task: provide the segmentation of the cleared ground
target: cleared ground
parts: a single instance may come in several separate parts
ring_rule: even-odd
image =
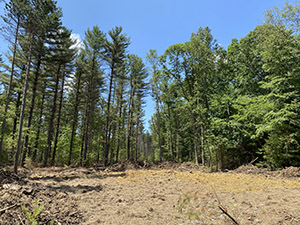
[[[34,204],[34,200],[38,199],[40,204],[45,206],[38,220],[43,224],[48,223],[52,220],[56,224],[208,224],[234,224],[228,215],[232,216],[239,224],[300,224],[300,173],[298,168],[289,168],[280,172],[272,172],[249,165],[227,173],[210,173],[192,164],[168,164],[147,168],[142,168],[132,165],[120,164],[105,170],[101,168],[50,168],[36,169],[21,172],[22,176],[18,177],[6,171],[0,171],[0,224],[26,224],[24,215],[20,207],[23,203],[29,210]],[[226,210],[227,216],[220,208]]]

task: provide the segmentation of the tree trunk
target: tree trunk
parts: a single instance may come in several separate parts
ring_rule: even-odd
[[[135,160],[137,163],[138,157],[138,135],[139,127],[139,123],[137,122],[136,126],[136,130],[135,145]]]
[[[161,163],[162,161],[162,157],[163,151],[162,153],[161,137],[161,128],[160,117],[160,113],[159,100],[157,95],[156,97],[156,102],[157,112],[157,116],[158,126],[157,124],[158,130],[158,139],[160,152],[159,153],[159,157],[160,157],[159,159]]]
[[[127,141],[126,148],[127,156],[127,160],[130,160],[131,154],[130,155],[131,143],[131,139],[132,125],[133,116],[132,113],[133,102],[132,97],[133,99],[133,93],[131,93],[129,104],[128,118],[128,122]]]
[[[108,145],[109,138],[108,136],[109,132],[110,114],[110,113],[111,95],[113,82],[114,70],[114,65],[112,65],[111,70],[110,81],[108,97],[107,106],[107,110],[105,130],[104,150],[103,153],[103,160],[104,166],[107,166],[108,160],[108,150],[109,152]]]
[[[96,162],[98,166],[100,161],[100,156],[101,142],[101,132],[99,132],[97,139],[97,144],[98,148],[97,153],[97,161]]]
[[[199,163],[198,152],[198,146],[197,133],[196,126],[195,122],[196,123],[194,114],[192,112],[192,118],[193,128],[193,132],[194,146],[195,162],[198,166]]]
[[[152,141],[150,145],[152,156],[152,162],[155,162],[155,150],[152,144]]]
[[[28,117],[26,135],[24,139],[23,149],[23,153],[21,162],[21,166],[24,167],[25,160],[27,152],[29,137],[30,129],[32,121],[33,112],[35,104],[35,100],[37,87],[39,76],[41,61],[41,55],[39,55],[38,58],[37,66],[34,81],[32,93],[32,97],[30,109]]]
[[[86,116],[85,139],[83,156],[84,164],[86,163],[88,149],[92,139],[90,136],[90,125],[92,112],[92,108],[94,100],[93,99],[92,92],[94,89],[94,80],[95,60],[96,60],[95,51],[92,59],[91,74],[90,79],[88,83],[88,98],[86,104]]]
[[[179,144],[180,146],[179,133],[179,126],[177,117],[175,117],[176,131],[176,148],[177,158],[177,162],[181,162],[181,155],[180,148]]]
[[[119,119],[116,133],[117,135],[117,140],[116,155],[116,163],[118,162],[119,158],[119,154],[121,142],[121,136],[120,138],[121,134],[120,136],[121,130],[121,126],[122,120],[121,122],[122,116],[122,98],[121,96],[119,111],[119,116],[118,120]]]
[[[122,138],[124,138],[124,132],[125,116],[125,107],[123,107],[123,86],[122,88],[122,92],[120,94],[120,101],[119,116],[118,133],[117,131],[118,136],[118,140],[116,154],[116,161],[117,163],[119,159],[119,155],[120,149],[122,145]],[[122,136],[120,135],[121,131],[123,135]],[[123,110],[123,115],[122,113]]]
[[[143,155],[144,152],[144,147],[142,137],[142,135],[139,135],[139,139],[138,137],[139,141],[139,160],[145,159],[144,158],[144,153]],[[142,157],[143,156],[143,159]]]
[[[51,166],[54,166],[56,154],[58,140],[60,124],[61,116],[61,112],[63,104],[64,87],[65,79],[65,75],[63,74],[61,86],[60,96],[59,105],[58,115],[56,129],[54,144],[53,152],[52,157]]]
[[[22,136],[23,122],[25,113],[26,101],[28,85],[30,72],[31,61],[33,45],[34,37],[35,36],[31,35],[30,46],[28,54],[27,67],[26,71],[26,75],[24,84],[22,104],[19,123],[18,138],[16,151],[15,158],[14,167],[14,171],[17,175],[18,169],[18,165],[20,150],[20,148]]]
[[[79,72],[77,83],[76,91],[75,104],[73,115],[73,119],[72,130],[70,144],[69,154],[69,158],[68,165],[70,165],[71,164],[73,148],[74,144],[74,138],[76,134],[76,128],[78,120],[78,112],[79,102],[80,88],[81,76],[81,72]]]
[[[168,113],[169,127],[169,149],[171,156],[172,161],[174,160],[174,156],[173,141],[173,136],[172,138],[173,134],[171,120],[171,110],[169,104],[167,104],[168,109]]]
[[[54,93],[53,104],[51,112],[51,114],[49,122],[48,133],[47,142],[47,146],[45,150],[44,157],[44,161],[43,166],[46,167],[48,162],[48,157],[49,157],[51,153],[51,149],[53,136],[53,126],[56,110],[57,100],[59,81],[60,72],[61,68],[61,66],[59,63],[56,77]]]
[[[117,134],[116,133],[117,128],[117,124],[115,123],[111,125],[109,129],[109,137],[112,137],[112,141],[110,142],[114,143],[111,145],[110,152],[109,162],[110,164],[113,163],[114,159],[114,156],[115,152],[114,152],[117,139],[116,141]],[[113,95],[112,104],[115,105],[115,99],[117,98],[116,83],[116,78],[113,83],[113,92],[112,97]],[[117,116],[117,112],[114,114],[116,118]],[[117,106],[116,111],[118,108],[118,104],[117,102]]]
[[[209,154],[209,162],[208,162],[210,169],[211,172],[213,172],[213,161],[212,152],[210,148],[208,147],[207,148],[207,150]],[[209,146],[209,143],[207,143],[207,147],[208,145]]]
[[[204,127],[202,122],[200,126],[201,140],[201,155],[202,165],[205,166],[205,155],[204,148],[205,150],[204,146],[205,142],[204,135]]]
[[[84,145],[83,160],[83,165],[86,165],[87,154],[89,142],[89,112],[87,112],[87,116],[86,120],[84,138]]]
[[[123,131],[123,135],[121,141],[122,144],[121,144],[120,148],[122,148],[122,146],[125,146],[126,149],[126,125],[125,123],[127,115],[127,107],[125,104],[123,108],[122,119],[122,125],[121,130]]]
[[[42,121],[43,112],[44,108],[45,92],[46,87],[47,83],[45,80],[44,85],[42,93],[41,108],[40,108],[38,124],[37,125],[38,128],[36,137],[35,142],[33,156],[33,161],[37,160],[36,159],[37,151],[39,144],[40,133]],[[41,159],[43,154],[41,152]],[[41,160],[42,162],[42,159]]]
[[[114,160],[114,145],[111,146],[113,147],[109,149],[111,149],[110,152],[109,163],[112,164]],[[116,130],[115,127],[115,125],[113,129],[112,127],[110,130],[110,136],[112,137],[111,140],[115,140],[115,135],[116,137],[115,133],[116,135],[115,130]]]
[[[126,149],[127,155],[127,160],[130,160],[131,155],[130,152],[131,145],[130,141],[131,142],[130,138],[131,138],[132,127],[132,123],[131,120],[132,120],[131,116],[131,112],[130,111],[129,116],[128,126],[127,137]]]
[[[9,156],[9,164],[12,164],[13,162],[13,158],[15,150],[15,143],[14,143],[16,131],[17,130],[17,126],[18,118],[20,117],[20,113],[19,108],[21,104],[21,92],[18,92],[17,100],[16,104],[15,115],[16,115],[14,119],[13,127],[12,140],[12,145]]]
[[[15,38],[13,48],[13,52],[11,70],[9,84],[8,86],[6,99],[5,103],[4,116],[2,123],[1,131],[0,144],[0,158],[1,158],[3,150],[3,143],[5,130],[6,124],[7,111],[8,111],[12,88],[12,84],[14,72],[15,61],[16,55],[16,51],[18,39],[18,35],[20,23],[19,18],[18,18],[16,30],[15,34]],[[30,62],[31,60],[31,49],[30,51]]]
[[[83,153],[84,149],[85,137],[85,128],[83,124],[82,129],[82,139],[81,137],[82,141],[81,139],[81,144],[80,159],[80,165],[83,166]]]

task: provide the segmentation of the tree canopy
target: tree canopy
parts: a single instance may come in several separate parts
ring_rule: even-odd
[[[0,54],[0,122],[1,126],[0,141],[0,165],[14,165],[16,173],[19,166],[26,166],[32,163],[36,165],[81,165],[88,166],[101,163],[106,166],[122,160],[138,161],[142,160],[163,161],[168,160],[180,162],[190,161],[207,166],[216,171],[235,167],[255,160],[257,164],[275,169],[290,166],[300,166],[300,50],[300,5],[296,3],[270,9],[265,14],[265,22],[239,40],[233,39],[227,49],[220,46],[209,27],[201,27],[191,35],[189,40],[168,47],[162,55],[158,55],[156,50],[149,50],[145,61],[140,57],[127,51],[131,40],[121,27],[116,26],[106,33],[97,26],[87,29],[82,45],[75,47],[70,30],[61,23],[62,11],[53,0],[9,0],[5,5],[1,33],[8,39],[10,52],[4,61],[4,54]],[[155,101],[155,112],[151,117],[149,130],[145,129],[145,106],[148,95]]]

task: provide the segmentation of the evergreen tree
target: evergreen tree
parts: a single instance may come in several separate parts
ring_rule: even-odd
[[[162,161],[163,149],[162,150],[161,135],[161,127],[160,102],[160,97],[161,93],[160,86],[160,78],[161,74],[158,68],[159,66],[159,59],[156,50],[150,50],[148,54],[147,55],[147,59],[151,66],[152,72],[152,79],[150,80],[151,88],[152,95],[155,100],[157,117],[157,132],[158,136],[159,154],[159,160]]]
[[[82,88],[83,84],[83,74],[84,68],[83,70],[84,62],[84,55],[81,51],[80,54],[76,62],[76,69],[73,80],[71,84],[71,90],[69,94],[69,100],[71,107],[72,114],[70,122],[71,121],[72,122],[71,129],[70,147],[69,150],[68,165],[70,165],[72,161],[73,150],[74,146],[76,131],[77,125],[78,127],[78,123],[79,117],[78,119],[80,107],[82,103],[82,96],[83,92]]]
[[[103,162],[106,167],[108,162],[109,146],[109,128],[111,120],[111,106],[113,86],[114,81],[118,68],[122,67],[125,61],[126,55],[126,50],[130,42],[127,36],[122,33],[122,27],[115,27],[113,30],[109,31],[109,35],[112,41],[106,40],[105,47],[104,58],[110,68],[110,73],[108,77],[109,79],[107,103],[106,113],[105,132],[104,145],[103,158]]]
[[[33,51],[35,36],[39,37],[42,31],[45,32],[48,25],[52,23],[56,23],[61,16],[61,12],[56,6],[54,1],[48,0],[42,1],[44,0],[35,0],[30,3],[32,8],[24,25],[24,29],[26,30],[26,34],[28,34],[27,41],[28,39],[28,56],[26,68],[26,73],[23,92],[23,97],[20,118],[18,133],[18,138],[15,158],[14,169],[15,173],[17,173],[18,164],[20,151],[20,146],[22,137],[23,123],[26,103],[27,91],[28,87],[29,77],[31,66],[32,51]]]
[[[60,29],[61,33],[60,33],[58,42],[59,54],[61,54],[55,57],[59,58],[64,61],[64,71],[62,75],[62,80],[61,82],[59,102],[58,113],[56,128],[54,143],[54,147],[53,149],[51,165],[53,166],[55,162],[56,151],[58,142],[58,138],[60,130],[60,123],[62,115],[62,112],[64,97],[65,81],[67,77],[67,75],[71,74],[73,70],[73,61],[75,57],[76,51],[76,49],[72,48],[71,47],[75,44],[73,40],[71,38],[71,31],[70,31],[65,28]]]
[[[137,160],[137,154],[138,150],[137,141],[139,134],[139,130],[141,127],[142,120],[141,122],[142,110],[143,98],[145,97],[147,89],[147,84],[145,80],[147,78],[148,74],[146,70],[145,66],[142,61],[142,59],[135,55],[129,55],[129,79],[128,77],[129,83],[129,94],[127,127],[127,143],[126,147],[127,151],[127,160],[132,160],[134,157],[131,156],[131,141],[133,138],[132,131],[135,124],[136,130],[136,137],[135,156],[135,160]]]
[[[87,152],[93,140],[93,136],[91,131],[91,127],[94,122],[95,116],[95,112],[97,105],[99,101],[101,91],[103,87],[103,72],[101,68],[101,58],[104,50],[105,38],[105,34],[99,30],[100,29],[96,26],[91,30],[86,31],[86,39],[84,42],[84,46],[82,54],[85,56],[86,65],[84,67],[85,81],[84,79],[85,90],[83,93],[85,98],[84,115],[83,119],[84,123],[83,132],[84,147],[82,159],[84,163],[87,159]]]
[[[9,103],[11,100],[12,88],[12,84],[15,71],[15,64],[18,41],[20,30],[24,24],[28,16],[29,12],[29,8],[28,4],[30,4],[29,1],[21,0],[11,0],[5,4],[5,15],[1,17],[6,25],[2,30],[6,30],[7,35],[7,39],[10,39],[10,35],[14,37],[14,42],[11,44],[13,45],[12,52],[12,57],[10,71],[10,77],[9,82],[6,93],[6,97],[4,111],[4,116],[2,121],[0,141],[0,159],[3,151],[3,143],[6,124],[6,117],[8,110]]]

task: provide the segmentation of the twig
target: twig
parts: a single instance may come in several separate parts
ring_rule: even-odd
[[[215,189],[212,187],[213,190],[215,195],[218,202],[218,205],[222,205],[221,204],[220,200],[217,194],[216,193]]]
[[[19,204],[15,204],[11,206],[9,206],[0,210],[0,213],[4,212],[9,209],[13,208]]]
[[[249,164],[253,164],[258,158],[257,156],[256,158],[249,163]]]
[[[235,225],[239,225],[239,223],[228,213],[226,209],[222,204],[214,188],[213,189],[214,193],[218,202],[218,207],[224,214],[228,216]]]

